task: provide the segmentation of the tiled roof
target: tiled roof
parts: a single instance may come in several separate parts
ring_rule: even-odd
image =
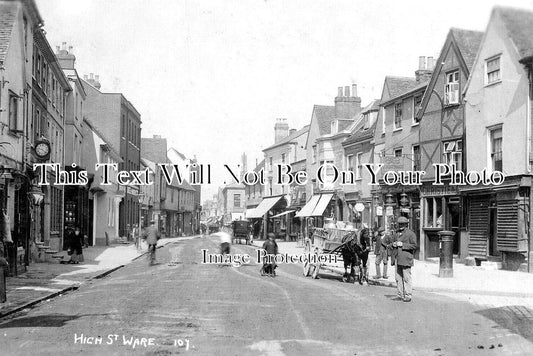
[[[335,114],[335,106],[330,106],[314,105],[314,111],[317,121],[319,129],[319,135],[322,136],[330,133],[331,129],[331,122],[333,121]]]
[[[387,76],[385,79],[384,89],[381,100],[382,103],[386,102],[414,89],[418,84],[415,78],[407,77],[403,77]]]
[[[528,10],[498,6],[493,9],[501,18],[508,32],[508,34],[515,46],[521,59],[533,56],[533,12]]]
[[[362,115],[363,114],[371,111],[375,111],[379,110],[379,107],[380,99],[375,99],[371,102],[361,110]]]
[[[263,151],[273,148],[286,143],[290,142],[297,137],[309,131],[309,125],[305,125],[302,129],[296,131],[272,145],[264,149]]]
[[[352,120],[339,120],[338,125],[338,132],[344,131],[345,129],[351,125],[354,121]]]
[[[14,2],[0,2],[0,62],[3,63],[7,55],[10,43],[12,30],[17,16],[18,4]]]
[[[453,28],[450,30],[465,62],[469,71],[470,71],[473,65],[484,34],[483,32],[477,31],[468,30]]]

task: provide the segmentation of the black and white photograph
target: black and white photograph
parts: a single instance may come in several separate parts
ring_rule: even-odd
[[[533,355],[533,170],[533,0],[446,1],[408,0],[0,0],[0,355],[257,355],[262,356],[321,355]]]

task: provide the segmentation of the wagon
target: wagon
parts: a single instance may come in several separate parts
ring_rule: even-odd
[[[250,244],[250,224],[248,220],[236,220],[232,222],[233,236],[233,238],[234,242],[239,241],[241,244],[243,239],[244,240],[246,244]]]
[[[332,228],[313,228],[312,237],[305,240],[305,253],[313,256],[317,256],[321,254],[328,254],[337,256],[337,261],[342,261],[342,247],[346,244],[357,238],[358,230],[347,230]],[[303,273],[305,277],[310,276],[315,279],[316,279],[321,268],[326,269],[332,268],[326,263],[322,263],[317,260],[317,262],[311,261],[305,261],[303,267]]]

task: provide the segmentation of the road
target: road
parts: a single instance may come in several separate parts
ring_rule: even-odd
[[[150,267],[144,257],[101,279],[82,285],[78,290],[56,298],[0,322],[0,353],[7,355],[72,355],[77,353],[100,355],[169,355],[173,354],[226,355],[401,355],[533,354],[533,345],[530,331],[513,330],[492,315],[498,311],[481,310],[469,303],[430,293],[415,292],[411,304],[395,300],[395,290],[387,287],[342,283],[339,277],[325,272],[316,280],[303,277],[300,265],[281,265],[275,278],[261,277],[256,263],[239,267],[202,264],[201,248],[207,248],[212,254],[218,251],[218,240],[210,238],[176,241],[158,250],[158,264]],[[233,244],[231,253],[253,253],[254,247]]]

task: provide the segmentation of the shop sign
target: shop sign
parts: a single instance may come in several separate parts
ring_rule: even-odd
[[[387,216],[391,216],[394,215],[393,211],[393,207],[389,206],[390,207],[386,207],[386,214]]]
[[[420,189],[420,194],[422,197],[433,196],[457,195],[459,194],[458,187],[456,186],[447,185],[439,186],[430,185],[426,186],[421,186]]]
[[[360,203],[356,203],[354,208],[357,212],[361,212],[364,211],[365,207],[364,204]]]
[[[383,214],[383,208],[381,206],[377,206],[376,209],[376,215],[378,216],[382,216]]]

